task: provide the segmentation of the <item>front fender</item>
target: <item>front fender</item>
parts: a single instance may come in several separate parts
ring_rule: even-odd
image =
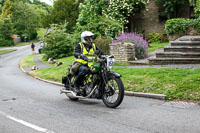
[[[117,78],[123,77],[118,73],[116,72],[109,72],[109,76],[113,76]]]

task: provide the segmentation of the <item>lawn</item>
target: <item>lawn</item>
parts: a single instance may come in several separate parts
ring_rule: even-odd
[[[148,50],[150,52],[148,53],[155,51],[157,49],[162,48],[170,43],[168,42],[161,42],[163,43],[157,42],[153,42],[148,45],[150,46]]]
[[[16,51],[16,49],[2,49],[4,50],[0,50],[0,54],[8,53],[9,52]]]
[[[200,69],[181,69],[177,68],[175,69],[159,68],[161,69],[155,68],[135,68],[119,67],[115,67],[111,70],[121,74],[123,82],[124,82],[125,90],[137,92],[153,93],[160,94],[164,94],[166,95],[168,100],[178,99],[181,100],[186,100],[199,101],[200,99]],[[67,66],[73,62],[74,61],[73,57],[69,57],[57,60],[59,62],[60,60],[64,64],[58,67],[55,66],[51,68],[40,69],[35,71],[31,71],[30,74],[46,79],[61,82],[62,75],[63,77],[67,71]]]

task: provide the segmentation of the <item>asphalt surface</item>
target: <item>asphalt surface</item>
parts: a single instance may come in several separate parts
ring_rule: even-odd
[[[129,133],[185,133],[199,133],[200,131],[199,123],[200,117],[200,106],[194,103],[176,102],[170,102],[159,100],[125,96],[125,97],[121,105],[115,109],[111,109],[106,107],[101,100],[88,99],[75,102],[71,101],[64,95],[60,95],[59,92],[60,86],[51,84],[37,80],[21,71],[18,65],[20,60],[32,52],[29,46],[19,47],[15,52],[2,55],[0,61],[0,74],[1,72],[0,81],[0,132],[5,133],[40,133],[38,132],[47,133],[66,133],[70,132],[75,133],[120,133],[124,132]]]

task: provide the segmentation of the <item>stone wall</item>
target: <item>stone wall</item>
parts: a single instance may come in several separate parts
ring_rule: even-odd
[[[115,61],[118,62],[125,62],[133,60],[135,60],[135,44],[129,43],[119,43],[121,42],[117,43],[108,45],[110,46],[110,55],[113,55],[115,57]]]
[[[146,6],[148,11],[144,11],[135,15],[131,17],[131,22],[130,27],[131,25],[131,31],[142,32],[144,32],[146,37],[150,34],[149,33],[155,32],[158,33],[164,33],[164,26],[165,22],[164,21],[162,22],[159,21],[159,13],[158,11],[159,9],[155,1],[157,0],[149,0],[149,2]]]
[[[165,33],[164,29],[165,21],[160,22],[159,17],[159,8],[157,4],[156,5],[156,0],[149,0],[149,3],[146,5],[147,11],[143,11],[132,16],[131,17],[129,21],[130,21],[129,27],[132,32],[140,32],[144,33],[147,38],[149,34],[150,33],[154,32],[159,33]],[[186,3],[182,5],[178,8],[177,15],[177,17],[184,18],[190,18],[190,4],[188,3]]]

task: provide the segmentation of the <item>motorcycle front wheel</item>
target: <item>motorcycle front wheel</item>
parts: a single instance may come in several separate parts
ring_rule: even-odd
[[[113,77],[108,79],[107,85],[105,87],[104,93],[102,97],[102,99],[104,103],[107,107],[114,108],[120,105],[124,97],[124,86],[122,80],[118,77],[114,77],[113,75]]]

